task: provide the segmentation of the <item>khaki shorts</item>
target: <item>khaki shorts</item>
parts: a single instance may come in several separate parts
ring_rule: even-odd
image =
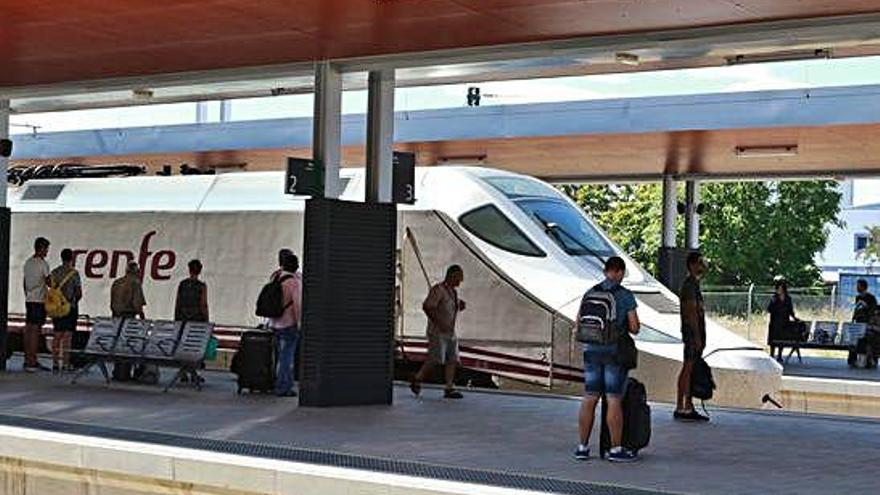
[[[453,335],[441,335],[435,334],[428,336],[428,358],[430,362],[444,365],[450,362],[458,363],[459,358],[459,352],[457,338]]]

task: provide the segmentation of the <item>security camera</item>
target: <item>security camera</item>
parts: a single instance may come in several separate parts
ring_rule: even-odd
[[[10,157],[12,153],[13,146],[13,142],[9,139],[0,139],[0,157]]]

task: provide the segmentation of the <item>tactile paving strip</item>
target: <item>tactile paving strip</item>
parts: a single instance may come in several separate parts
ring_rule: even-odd
[[[551,493],[578,495],[653,495],[670,493],[642,489],[545,477],[516,473],[445,466],[418,462],[371,457],[276,445],[231,441],[164,433],[49,420],[40,418],[0,414],[0,424],[8,426],[49,431],[59,433],[145,443],[238,455],[362,470],[493,486]]]

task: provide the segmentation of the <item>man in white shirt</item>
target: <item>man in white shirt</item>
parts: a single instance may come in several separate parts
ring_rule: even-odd
[[[50,281],[50,268],[45,259],[48,253],[50,243],[46,238],[38,237],[34,243],[34,255],[26,261],[23,270],[24,275],[23,279],[26,307],[26,321],[23,338],[23,344],[25,356],[24,371],[33,372],[40,368],[37,356],[42,329],[46,318],[45,301]]]

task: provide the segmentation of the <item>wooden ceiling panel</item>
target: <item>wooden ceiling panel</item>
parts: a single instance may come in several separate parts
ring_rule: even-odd
[[[632,33],[654,30],[880,11],[879,3],[865,0],[579,0],[179,0],[173,1],[121,0],[0,0],[0,48],[4,56],[4,70],[0,72],[0,86],[18,86],[119,76],[138,76],[187,70],[232,68],[247,65],[291,63],[327,58],[340,58],[535,41],[611,33]],[[258,51],[253,44],[263,42]]]

